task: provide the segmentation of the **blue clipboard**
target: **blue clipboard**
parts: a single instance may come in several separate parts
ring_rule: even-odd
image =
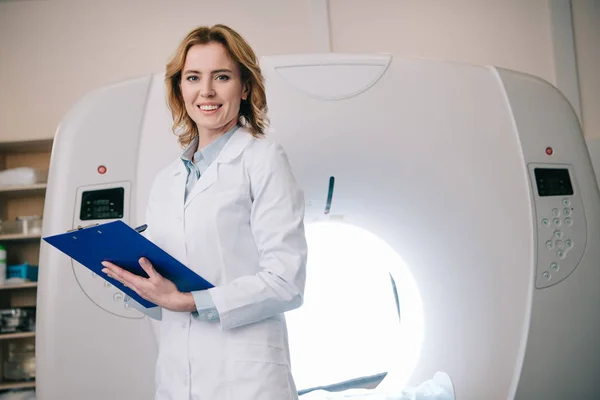
[[[48,243],[106,280],[146,308],[156,307],[157,305],[144,299],[134,291],[102,272],[102,261],[109,261],[132,273],[147,278],[148,276],[139,264],[139,259],[144,256],[151,262],[157,272],[174,283],[180,292],[188,292],[208,289],[214,286],[194,272],[122,221],[118,220],[112,222],[79,229],[56,235],[42,238]]]

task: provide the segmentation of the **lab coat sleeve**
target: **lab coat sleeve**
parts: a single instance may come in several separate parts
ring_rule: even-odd
[[[216,321],[220,318],[217,310],[212,299],[210,292],[206,290],[202,290],[200,291],[192,291],[191,293],[193,297],[195,303],[196,311],[192,313],[193,317],[198,320],[203,321]]]
[[[209,289],[210,294],[219,314],[221,329],[229,329],[256,322],[300,307],[303,301],[306,273],[307,247],[304,224],[305,202],[303,193],[296,181],[283,148],[276,143],[269,143],[259,154],[255,154],[247,165],[253,200],[250,218],[252,233],[260,255],[258,273],[237,278],[227,284]]]

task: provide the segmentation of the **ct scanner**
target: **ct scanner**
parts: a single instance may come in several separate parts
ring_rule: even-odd
[[[266,79],[271,125],[268,135],[283,145],[307,197],[307,223],[330,220],[358,226],[376,234],[402,256],[414,280],[419,300],[411,319],[403,320],[400,327],[420,332],[418,340],[391,356],[404,362],[398,371],[390,371],[384,381],[416,386],[440,370],[449,374],[458,400],[543,399],[588,399],[600,397],[600,287],[600,195],[588,152],[575,112],[557,89],[538,78],[505,69],[375,55],[324,54],[264,57],[260,60]],[[44,214],[44,237],[76,227],[119,219],[133,226],[144,224],[146,198],[154,173],[180,154],[165,103],[162,73],[133,79],[98,89],[79,101],[62,120],[54,142]],[[37,397],[41,400],[75,399],[98,400],[144,400],[153,398],[153,378],[156,353],[155,323],[126,302],[122,293],[44,242],[40,253],[37,335]],[[330,177],[335,179],[334,192],[328,203]],[[410,314],[399,290],[400,308]]]
[[[596,136],[587,138],[586,143],[590,154],[591,160],[598,184],[600,187],[600,137]]]

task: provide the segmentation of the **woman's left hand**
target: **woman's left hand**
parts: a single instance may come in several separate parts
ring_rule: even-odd
[[[168,310],[173,311],[195,311],[195,304],[191,293],[183,293],[178,290],[174,283],[160,275],[146,258],[142,257],[139,261],[140,265],[147,274],[149,278],[145,278],[134,274],[114,264],[107,261],[101,263],[105,267],[102,271],[110,277],[119,281],[126,286],[130,288],[143,298]]]

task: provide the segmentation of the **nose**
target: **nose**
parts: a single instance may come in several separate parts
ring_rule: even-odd
[[[200,95],[205,98],[209,98],[214,96],[215,92],[212,86],[212,81],[210,80],[205,80],[205,81],[202,86],[200,91]]]

